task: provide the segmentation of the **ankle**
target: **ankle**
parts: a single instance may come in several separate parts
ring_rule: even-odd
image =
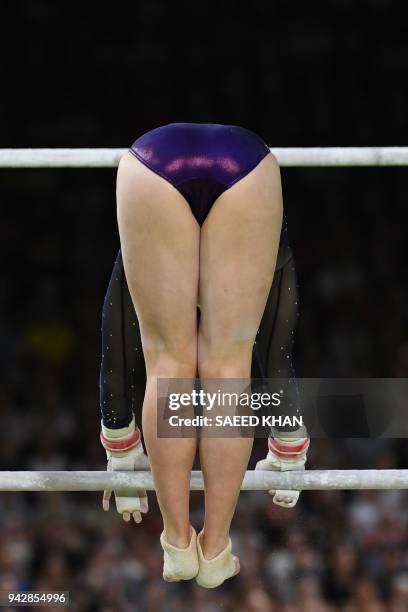
[[[188,548],[191,541],[192,530],[189,524],[186,528],[172,527],[168,526],[164,528],[163,537],[166,542],[171,545],[178,548]]]
[[[228,533],[213,535],[209,536],[203,529],[200,536],[200,542],[201,548],[203,555],[206,560],[210,560],[214,558],[224,550],[228,545],[229,541],[229,537]]]

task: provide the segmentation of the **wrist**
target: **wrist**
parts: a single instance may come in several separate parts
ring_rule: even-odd
[[[267,460],[275,469],[279,469],[282,471],[289,470],[304,469],[307,456],[307,451],[310,444],[310,437],[294,438],[280,436],[282,437],[268,438],[268,451]]]
[[[112,429],[108,428],[101,422],[101,427],[100,440],[107,453],[108,458],[111,456],[119,456],[130,453],[132,451],[138,454],[143,452],[143,449],[141,441],[141,433],[135,422],[134,414],[130,423],[125,427],[117,429]]]

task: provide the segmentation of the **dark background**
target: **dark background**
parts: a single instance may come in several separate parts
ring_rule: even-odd
[[[144,0],[131,3],[25,1],[3,1],[0,8],[0,147],[126,147],[148,129],[176,121],[240,124],[260,134],[270,146],[337,146],[407,145],[408,9],[404,2],[333,0],[322,2],[171,2]],[[216,609],[242,611],[408,610],[406,494],[387,493],[303,494],[297,511],[278,511],[265,496],[245,494],[235,522],[235,545],[245,556],[242,575],[216,594],[165,585],[160,579],[160,552],[156,546],[161,524],[154,503],[144,528],[121,524],[116,514],[103,515],[95,495],[2,495],[0,521],[9,535],[0,546],[0,587],[71,589],[77,610],[166,610],[203,609],[217,599]],[[0,170],[2,275],[0,288],[1,376],[0,397],[5,438],[0,449],[0,469],[97,469],[105,459],[99,443],[98,385],[100,308],[119,243],[115,215],[115,170],[51,170]],[[406,245],[407,199],[407,168],[328,169],[282,169],[284,197],[299,276],[301,313],[296,343],[297,372],[302,376],[408,376]],[[406,467],[406,446],[398,441],[315,442],[310,467]],[[193,496],[193,506],[199,520],[203,500]]]

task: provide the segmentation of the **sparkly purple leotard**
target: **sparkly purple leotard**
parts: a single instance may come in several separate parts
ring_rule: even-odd
[[[217,197],[250,172],[269,152],[267,145],[255,134],[241,127],[212,124],[175,123],[154,129],[137,139],[130,150],[133,155],[154,172],[168,181],[186,198],[197,221],[201,226]],[[104,426],[111,428],[120,428],[129,424],[135,410],[136,420],[140,422],[140,409],[145,391],[146,375],[139,325],[129,292],[124,271],[120,250],[112,272],[103,308],[102,319],[102,359],[100,373],[100,406]],[[286,219],[284,220],[274,278],[253,350],[252,378],[292,378],[294,374],[292,361],[288,358],[291,354],[298,311],[297,284],[292,252],[288,243]]]
[[[130,152],[154,172],[172,184],[187,200],[198,223],[202,225],[214,202],[220,195],[256,167],[269,152],[269,148],[257,135],[246,129],[236,126],[212,124],[172,123],[152,130],[137,139],[131,147]]]

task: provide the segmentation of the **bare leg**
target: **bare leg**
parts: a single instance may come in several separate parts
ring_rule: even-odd
[[[279,168],[273,155],[268,155],[253,171],[221,195],[213,207],[202,228],[200,254],[200,279],[199,294],[201,310],[198,345],[198,367],[200,379],[223,378],[250,378],[252,349],[273,279],[282,221],[282,200]],[[199,445],[200,459],[205,481],[205,524],[201,542],[204,556],[209,559],[215,556],[227,546],[230,525],[254,440],[246,438],[218,438],[201,437]]]
[[[157,438],[157,378],[195,378],[197,365],[197,330],[196,313],[199,267],[199,250],[200,230],[185,199],[170,184],[147,168],[128,153],[122,158],[118,173],[117,191],[118,219],[124,267],[130,291],[139,321],[146,368],[147,383],[143,407],[143,432],[164,524],[164,534],[167,542],[177,547],[186,547],[190,541],[189,502],[191,470],[196,451],[196,438],[177,439]]]

